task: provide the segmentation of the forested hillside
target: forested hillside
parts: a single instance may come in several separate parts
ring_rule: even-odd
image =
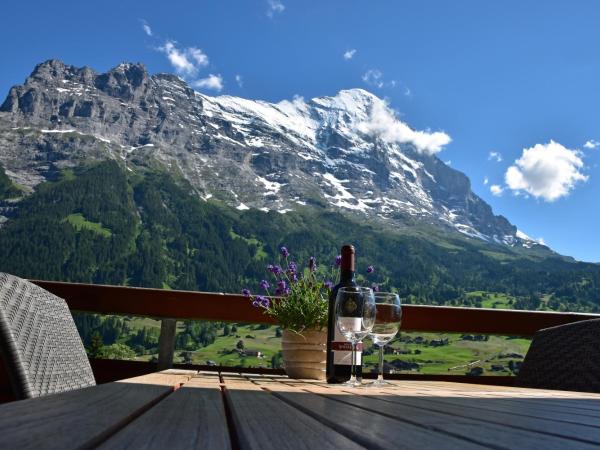
[[[501,296],[509,307],[599,311],[600,266],[576,262],[560,257],[544,257],[499,245],[495,246],[422,227],[402,229],[382,227],[352,220],[339,213],[307,206],[285,214],[255,210],[239,211],[219,203],[199,199],[185,182],[165,172],[145,169],[132,173],[111,160],[93,165],[63,171],[56,180],[40,185],[35,193],[20,201],[0,231],[0,270],[31,278],[178,289],[237,292],[244,286],[254,287],[281,245],[288,245],[298,262],[316,255],[322,267],[329,266],[342,242],[356,244],[360,267],[372,264],[377,267],[376,279],[385,289],[397,289],[407,302],[478,305],[492,294]]]

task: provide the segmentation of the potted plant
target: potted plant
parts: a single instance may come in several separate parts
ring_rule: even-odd
[[[328,271],[318,271],[315,257],[310,257],[306,268],[302,269],[298,264],[290,259],[290,253],[286,247],[280,247],[280,265],[269,264],[267,268],[271,281],[264,279],[258,285],[265,295],[253,295],[249,289],[243,289],[242,294],[250,299],[255,307],[262,308],[265,313],[276,319],[282,329],[282,349],[285,371],[290,378],[325,379],[328,312],[328,301],[333,285],[331,279],[335,278],[341,262],[341,254],[335,258],[335,265]],[[374,272],[373,266],[368,266],[366,270],[367,275]],[[379,286],[374,283],[370,286],[375,290],[379,290]],[[272,290],[275,298],[270,294]]]
[[[260,282],[260,288],[265,295],[253,295],[247,288],[241,292],[252,300],[253,306],[264,309],[264,313],[275,318],[283,330],[282,337],[282,350],[285,370],[289,377],[294,378],[325,379],[328,306],[328,297],[333,284],[318,273],[316,259],[311,257],[306,268],[302,269],[295,262],[290,260],[290,255],[286,247],[281,247],[281,265],[267,265],[271,281],[265,279]],[[272,298],[271,291],[275,298]]]

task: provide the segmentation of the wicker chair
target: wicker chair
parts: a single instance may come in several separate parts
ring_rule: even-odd
[[[515,382],[518,386],[539,388],[594,392],[600,392],[600,319],[592,319],[539,330],[535,335]]]
[[[16,398],[21,399],[30,398],[82,388],[95,385],[94,377],[83,345],[69,310],[64,300],[27,281],[12,275],[0,272],[0,352]]]

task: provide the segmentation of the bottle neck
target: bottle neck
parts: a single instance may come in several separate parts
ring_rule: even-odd
[[[355,284],[355,248],[351,245],[345,245],[341,247],[340,276],[340,284],[343,285]]]
[[[354,270],[342,270],[340,273],[340,284],[344,284],[351,283],[355,281],[355,274]]]

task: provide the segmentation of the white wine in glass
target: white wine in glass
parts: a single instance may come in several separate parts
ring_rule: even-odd
[[[375,322],[371,331],[369,334],[375,346],[379,347],[379,364],[378,377],[376,381],[369,385],[375,387],[391,384],[384,380],[383,376],[384,354],[384,347],[395,337],[399,330],[401,324],[402,312],[400,299],[397,294],[385,292],[376,292],[374,296],[376,308],[376,315]]]
[[[342,335],[352,343],[352,367],[351,378],[344,385],[354,387],[361,386],[362,382],[356,378],[356,351],[357,345],[363,338],[367,336],[373,327],[375,322],[376,311],[375,300],[372,289],[363,287],[352,286],[340,288],[337,294],[335,308],[337,326]]]

